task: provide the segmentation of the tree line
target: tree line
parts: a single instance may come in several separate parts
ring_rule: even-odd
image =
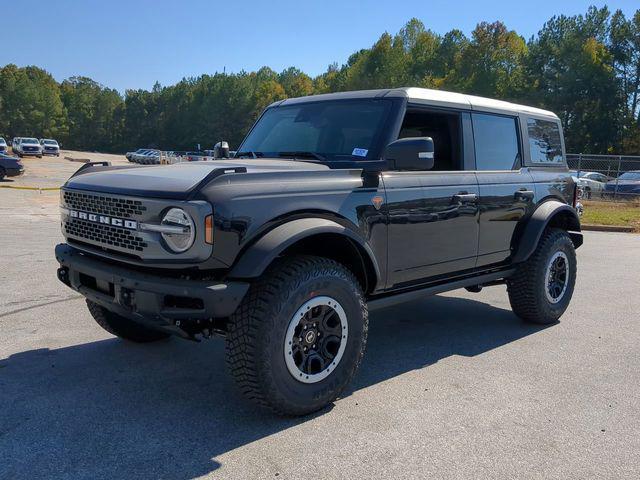
[[[171,150],[189,150],[200,144],[207,149],[223,138],[236,148],[264,106],[284,98],[340,91],[407,86],[434,88],[502,99],[548,109],[557,113],[563,121],[568,152],[640,154],[640,9],[629,19],[620,10],[612,13],[606,8],[590,7],[584,15],[555,16],[546,22],[538,34],[527,40],[500,22],[478,24],[469,37],[455,29],[441,36],[413,17],[395,36],[384,32],[372,47],[353,53],[344,65],[331,64],[324,73],[313,78],[293,66],[279,73],[267,67],[252,72],[204,74],[196,78],[186,78],[172,86],[155,85],[152,90],[127,90],[123,95],[86,77],[72,77],[59,83],[43,69],[33,66],[20,68],[10,63],[0,69],[0,134],[8,139],[14,136],[55,137],[68,149],[120,152],[140,147],[152,147]]]

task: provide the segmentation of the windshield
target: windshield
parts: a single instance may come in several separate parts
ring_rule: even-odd
[[[21,143],[32,144],[39,144],[38,140],[34,138],[23,138],[21,141]]]
[[[621,180],[640,180],[640,172],[627,172],[619,176],[620,181]]]
[[[256,156],[309,158],[319,160],[364,160],[379,157],[380,132],[386,119],[391,102],[382,100],[368,100],[346,101],[327,101],[269,108],[262,116],[239,148],[237,156]]]
[[[46,139],[42,142],[46,145],[57,145],[57,142],[54,140],[50,140]]]

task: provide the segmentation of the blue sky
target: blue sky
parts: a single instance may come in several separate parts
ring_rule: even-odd
[[[347,0],[297,1],[263,0],[229,1],[101,0],[0,0],[2,14],[0,64],[37,65],[46,69],[59,80],[75,75],[83,75],[122,92],[128,88],[151,88],[156,81],[168,86],[185,77],[221,71],[225,68],[227,72],[252,71],[266,64],[278,72],[289,66],[295,66],[312,75],[322,73],[331,62],[343,63],[356,50],[368,47],[385,31],[395,33],[412,17],[418,17],[429,28],[440,33],[459,28],[468,34],[478,22],[500,20],[527,38],[535,34],[552,15],[584,13],[591,3],[601,7],[605,2],[569,0],[538,0],[527,2],[508,0],[484,1],[409,0],[352,2]],[[607,1],[610,10],[621,8],[628,16],[640,7],[638,0]]]

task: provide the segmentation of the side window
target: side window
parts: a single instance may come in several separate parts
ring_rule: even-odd
[[[512,170],[520,156],[516,118],[487,114],[473,114],[472,118],[477,170]]]
[[[553,163],[563,163],[562,146],[559,126],[557,122],[530,118],[527,121],[527,126],[531,159],[532,163],[542,163],[546,164]]]
[[[461,132],[461,118],[459,113],[444,111],[431,111],[419,108],[409,107],[406,113],[398,137],[402,138],[413,137],[431,137],[434,143],[434,171],[449,171],[462,170],[462,163],[461,146],[462,141]]]

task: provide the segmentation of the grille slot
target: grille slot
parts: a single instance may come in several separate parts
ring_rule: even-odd
[[[141,252],[149,245],[140,237],[136,235],[134,231],[109,225],[96,223],[75,218],[65,222],[64,226],[66,234],[71,236],[80,238],[107,246],[113,246],[133,251]]]
[[[86,193],[63,191],[64,201],[68,208],[75,210],[111,216],[121,218],[130,218],[135,215],[141,215],[147,210],[142,201],[104,196],[99,196]]]

